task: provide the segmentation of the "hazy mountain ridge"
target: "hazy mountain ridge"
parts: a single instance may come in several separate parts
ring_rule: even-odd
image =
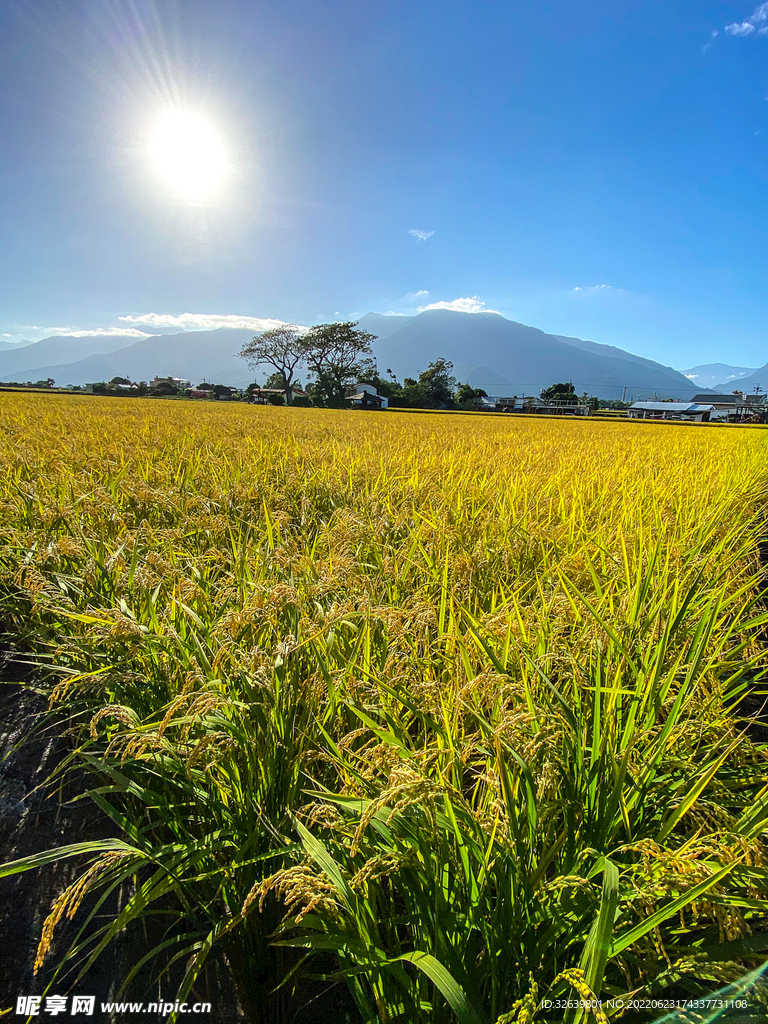
[[[155,376],[175,376],[188,378],[194,384],[204,380],[234,384],[246,384],[254,379],[254,373],[237,354],[244,344],[254,336],[253,330],[220,328],[216,330],[152,336],[108,353],[97,354],[71,362],[63,362],[18,371],[20,380],[51,376],[61,385],[90,383],[120,376],[135,380],[149,380]]]
[[[736,387],[741,387],[742,379],[750,376],[756,372],[755,368],[740,367],[721,363],[708,363],[680,371],[696,385],[716,390],[721,389],[726,389],[730,392]]]
[[[727,392],[737,389],[746,393],[753,393],[755,388],[758,386],[763,393],[768,392],[768,363],[757,369],[750,371],[749,376],[728,380],[720,385],[720,389]]]
[[[628,360],[650,368],[661,369],[674,375],[680,374],[674,368],[647,358],[635,355],[612,345],[594,342],[567,336],[552,335],[562,342],[592,353],[610,358],[616,358]]]
[[[675,370],[611,346],[550,334],[491,313],[473,314],[448,310],[428,310],[411,318],[371,313],[360,318],[360,327],[378,336],[372,347],[381,373],[391,368],[398,378],[415,377],[433,361],[441,356],[452,361],[458,378],[485,389],[489,394],[534,394],[558,381],[573,381],[578,393],[587,392],[602,398],[640,397],[655,393],[662,397],[690,397],[704,388]],[[0,352],[0,379],[35,380],[51,376],[60,385],[81,384],[123,376],[135,380],[149,380],[155,376],[180,376],[197,383],[204,379],[239,386],[266,375],[266,367],[257,374],[237,355],[244,343],[253,337],[252,329],[223,329],[159,335],[119,347],[117,338],[78,339],[55,337],[30,345],[25,352],[38,354],[34,362],[20,363],[21,352]],[[72,342],[92,347],[86,358],[61,359],[61,354],[83,350]],[[39,357],[46,351],[59,357],[44,364]],[[94,344],[102,346],[101,351],[93,351]]]
[[[47,372],[52,366],[59,366],[79,361],[95,355],[110,353],[133,346],[135,338],[128,335],[117,335],[77,337],[54,335],[40,341],[22,345],[13,345],[0,351],[0,380],[13,379],[16,374],[36,373],[36,380],[54,375]]]

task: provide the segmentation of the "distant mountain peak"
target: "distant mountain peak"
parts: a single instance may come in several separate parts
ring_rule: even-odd
[[[415,376],[436,358],[443,357],[452,361],[458,377],[474,374],[469,383],[489,389],[479,378],[482,373],[497,395],[500,388],[518,394],[534,394],[556,382],[572,380],[577,389],[603,398],[644,397],[656,394],[662,397],[688,397],[702,388],[672,368],[614,347],[570,337],[551,335],[534,327],[514,322],[497,313],[491,317],[480,317],[475,313],[435,308],[407,318],[371,313],[361,318],[360,326],[379,336],[373,350],[381,366],[391,367],[398,377]]]

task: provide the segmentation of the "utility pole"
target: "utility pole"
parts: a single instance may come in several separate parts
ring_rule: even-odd
[[[627,387],[623,385],[622,404],[625,404],[626,393]]]

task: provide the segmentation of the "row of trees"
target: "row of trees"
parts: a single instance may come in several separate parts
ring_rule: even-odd
[[[293,405],[293,390],[298,387],[296,376],[300,366],[305,365],[314,379],[310,387],[315,403],[335,407],[344,406],[348,387],[359,380],[362,366],[371,360],[371,343],[376,337],[357,329],[357,322],[340,322],[318,325],[303,333],[295,325],[284,325],[265,332],[244,345],[240,354],[253,367],[267,365],[274,369],[269,381],[274,384],[280,381],[288,405]]]
[[[376,387],[378,393],[387,397],[390,406],[404,408],[475,410],[482,406],[481,399],[488,396],[484,390],[472,387],[467,383],[458,383],[453,373],[453,363],[443,358],[438,358],[419,374],[417,379],[406,377],[401,385],[391,370],[386,370],[386,376],[380,377],[373,359],[360,380]]]
[[[43,380],[39,380],[35,382],[29,381],[24,382],[10,381],[0,381],[0,387],[20,388],[49,389],[55,387],[55,380],[49,377]]]
[[[117,376],[108,381],[93,383],[92,388],[94,394],[128,397],[183,397],[188,395],[191,390],[206,392],[216,399],[240,398],[241,394],[237,389],[222,384],[203,382],[191,388],[164,380],[152,385],[145,381],[134,382],[128,378]],[[84,390],[82,386],[72,386],[71,390],[79,391]]]
[[[431,363],[416,379],[406,377],[401,384],[390,369],[381,377],[370,346],[376,337],[359,329],[356,321],[316,325],[304,333],[292,325],[283,325],[255,337],[242,348],[241,355],[253,367],[269,365],[274,371],[267,380],[266,387],[283,389],[287,405],[295,404],[294,391],[301,388],[296,376],[301,366],[306,366],[312,379],[307,386],[312,404],[329,407],[344,407],[349,387],[362,383],[370,384],[394,407],[438,409],[476,409],[487,393],[468,384],[458,384],[450,361],[440,358]]]

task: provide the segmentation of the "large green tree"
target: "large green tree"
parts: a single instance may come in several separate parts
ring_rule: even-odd
[[[480,388],[474,388],[468,383],[463,383],[458,386],[455,396],[456,402],[460,409],[465,410],[478,410],[482,408],[482,398],[487,397],[487,392]]]
[[[575,386],[571,383],[565,383],[561,382],[552,385],[548,388],[541,391],[540,396],[543,400],[548,402],[555,401],[567,401],[571,400],[576,401],[576,397]]]
[[[315,379],[312,398],[319,404],[335,407],[343,407],[346,403],[346,391],[349,386],[357,382],[368,367],[368,361],[363,362],[362,357],[371,355],[371,345],[376,336],[357,329],[357,322],[339,322],[313,326],[302,339],[304,360]]]
[[[367,376],[360,376],[360,380],[370,383],[377,387],[378,392],[388,398],[390,406],[432,409],[454,408],[458,396],[456,390],[456,380],[452,375],[452,363],[442,357],[429,364],[428,368],[420,373],[418,379],[406,377],[400,385],[391,370],[386,371],[386,377],[381,377],[375,370],[375,361],[365,361],[372,363],[373,368]],[[475,397],[480,397],[485,393],[471,389]]]
[[[304,358],[305,347],[301,332],[296,325],[285,324],[256,336],[242,347],[240,354],[253,368],[263,365],[271,366],[279,376],[287,405],[292,405],[292,384],[296,370]]]
[[[435,409],[452,407],[454,403],[455,393],[457,383],[456,379],[452,374],[453,366],[452,362],[441,357],[430,363],[428,368],[420,373],[417,388],[422,392],[426,407]]]

